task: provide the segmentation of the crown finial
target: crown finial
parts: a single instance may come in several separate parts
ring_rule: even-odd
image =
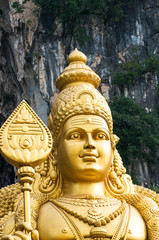
[[[71,62],[78,61],[82,61],[80,62],[86,63],[87,62],[87,58],[85,54],[80,51],[76,48],[75,49],[72,53],[70,53],[67,59],[68,63],[70,64]]]
[[[68,60],[69,66],[67,66],[56,80],[56,86],[60,91],[68,87],[73,84],[73,85],[77,84],[82,83],[92,84],[97,89],[100,83],[100,77],[89,67],[85,64],[87,62],[87,58],[84,53],[81,52],[77,49],[76,49],[68,56]]]

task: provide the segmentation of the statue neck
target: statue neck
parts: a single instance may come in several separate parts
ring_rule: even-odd
[[[96,196],[105,198],[105,194],[104,194],[106,190],[105,191],[105,186],[104,182],[96,182],[98,183],[90,182],[75,182],[67,181],[65,178],[63,185],[63,196],[67,196],[71,197],[80,196],[92,195],[96,195]]]

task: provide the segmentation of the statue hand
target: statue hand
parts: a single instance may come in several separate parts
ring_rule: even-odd
[[[39,240],[39,234],[37,230],[33,230],[31,226],[26,222],[24,222],[18,225],[14,234],[15,235],[6,235],[1,238],[1,240],[31,240],[29,239],[34,240]],[[30,233],[32,234],[29,234]]]

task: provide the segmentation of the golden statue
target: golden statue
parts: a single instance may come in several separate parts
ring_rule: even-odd
[[[56,80],[56,85],[60,92],[51,110],[48,123],[50,132],[25,101],[20,104],[2,127],[0,133],[0,145],[1,153],[8,162],[18,167],[18,174],[21,182],[2,188],[0,192],[0,235],[2,240],[73,240],[93,239],[98,240],[159,240],[159,196],[153,191],[133,184],[129,175],[127,175],[120,156],[116,148],[119,138],[113,134],[113,123],[110,109],[104,98],[97,90],[101,79],[86,65],[87,57],[76,49],[68,56],[68,65]],[[50,147],[53,140],[53,148]]]

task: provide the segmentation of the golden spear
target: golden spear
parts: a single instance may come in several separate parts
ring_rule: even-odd
[[[52,147],[52,140],[51,133],[45,125],[28,104],[23,100],[14,111],[2,126],[0,130],[0,152],[7,162],[14,166],[18,168],[19,181],[23,186],[22,190],[24,195],[24,221],[31,224],[30,205],[30,193],[32,189],[31,185],[33,181],[34,170],[33,168],[37,165],[46,160],[51,151]]]

